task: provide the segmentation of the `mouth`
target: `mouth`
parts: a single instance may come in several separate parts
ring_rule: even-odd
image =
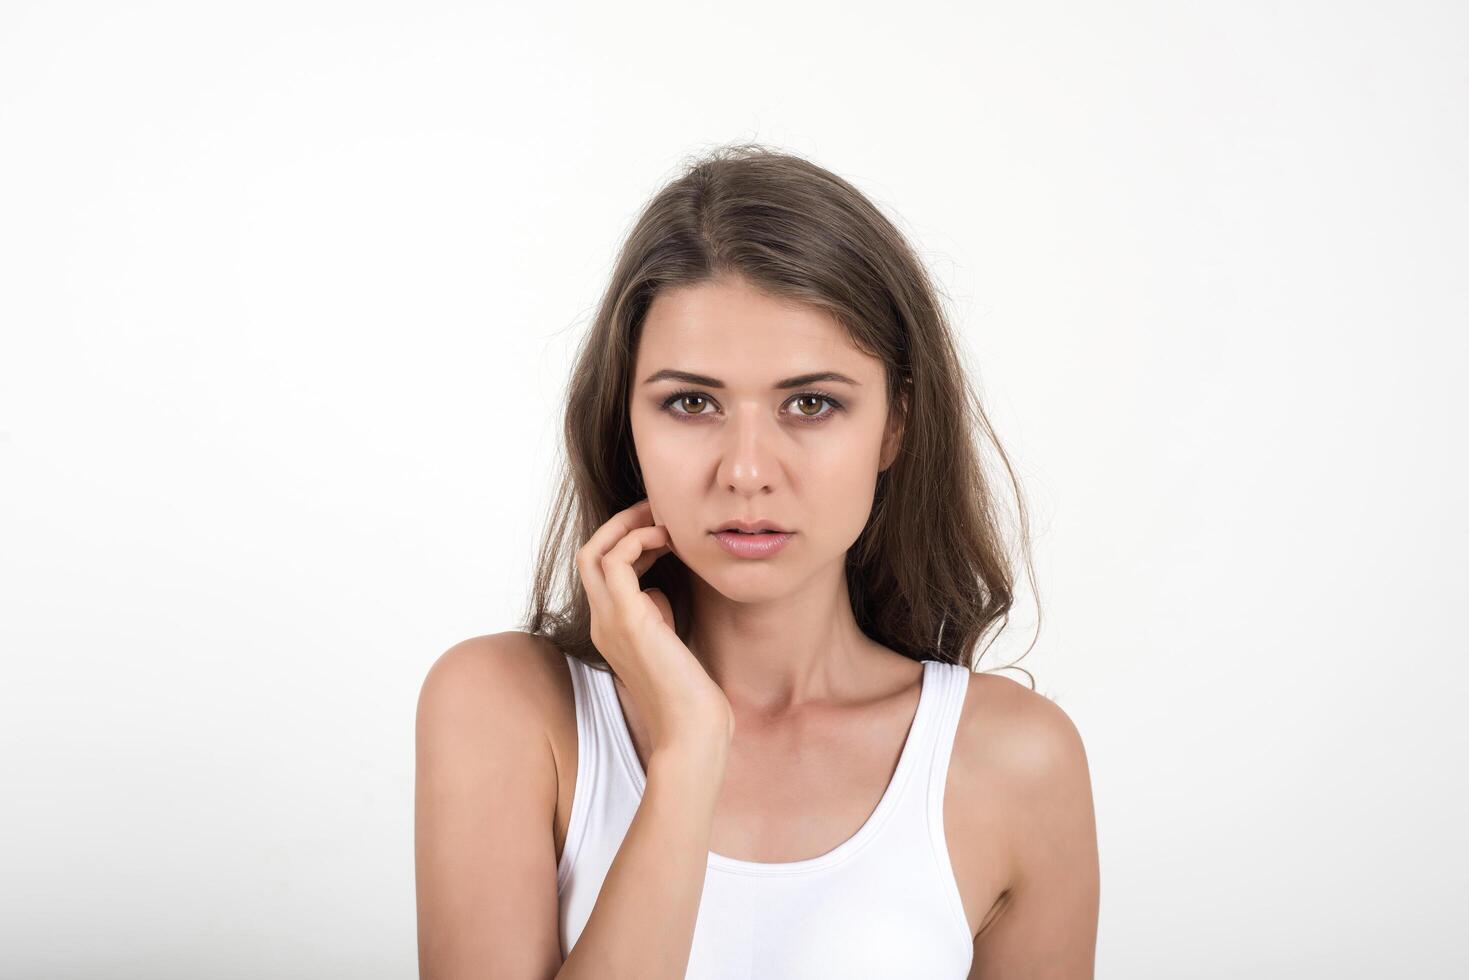
[[[753,536],[764,534],[786,534],[793,533],[769,521],[762,520],[753,522],[735,521],[727,522],[716,529],[713,533],[734,533]]]
[[[732,556],[742,559],[761,559],[770,558],[783,551],[794,536],[794,532],[772,527],[759,526],[762,522],[753,527],[742,526],[738,523],[728,524],[719,530],[711,532],[721,547]]]

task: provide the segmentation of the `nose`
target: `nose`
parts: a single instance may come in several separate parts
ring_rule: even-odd
[[[753,407],[747,411],[732,414],[721,435],[724,441],[718,475],[721,486],[739,495],[752,496],[772,491],[777,474],[777,462],[773,450],[775,441],[780,438],[779,421],[763,417],[759,409]]]

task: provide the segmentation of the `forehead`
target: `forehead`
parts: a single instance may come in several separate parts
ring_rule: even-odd
[[[639,376],[647,373],[644,368],[658,369],[668,367],[702,371],[731,379],[746,378],[760,383],[773,376],[795,373],[784,368],[811,366],[853,374],[870,374],[881,367],[878,361],[854,347],[844,326],[828,312],[764,293],[740,279],[729,278],[660,290],[645,316],[636,354]]]

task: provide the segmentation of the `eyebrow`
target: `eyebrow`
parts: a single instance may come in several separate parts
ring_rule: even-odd
[[[798,388],[819,382],[835,382],[860,387],[860,383],[844,374],[832,371],[820,371],[795,376],[779,380],[771,386],[777,390]],[[670,369],[662,369],[645,378],[643,385],[665,380],[672,380],[714,388],[725,388],[724,382],[716,378],[700,374]]]

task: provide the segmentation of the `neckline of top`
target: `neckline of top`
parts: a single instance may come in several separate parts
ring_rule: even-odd
[[[755,876],[777,876],[802,874],[826,869],[846,860],[872,840],[897,804],[911,771],[917,764],[920,740],[931,726],[929,715],[935,710],[937,673],[946,663],[942,661],[928,659],[921,662],[923,666],[918,703],[908,729],[895,770],[875,808],[855,833],[825,853],[810,858],[786,862],[759,862],[734,858],[708,850],[708,867],[732,873]],[[612,726],[618,752],[641,800],[646,787],[646,775],[639,759],[614,686],[612,672],[588,668],[593,674],[602,675],[593,686],[613,720]]]

